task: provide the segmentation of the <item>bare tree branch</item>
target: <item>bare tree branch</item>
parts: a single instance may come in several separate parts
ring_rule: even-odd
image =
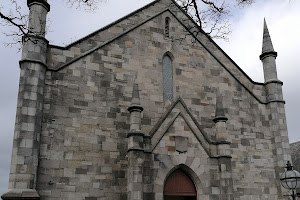
[[[230,24],[228,19],[230,16],[230,11],[232,11],[234,6],[244,7],[254,3],[254,0],[175,0],[187,14],[195,21],[198,26],[212,38],[219,39],[228,40],[228,36],[231,32],[230,28]],[[15,28],[8,33],[2,33],[6,36],[12,36],[14,41],[13,44],[22,44],[22,39],[31,38],[27,36],[37,34],[28,28],[27,22],[28,16],[21,12],[21,7],[19,7],[16,0],[8,0],[12,3],[10,8],[3,8],[0,2],[0,24],[3,26],[7,26]],[[100,2],[105,2],[108,0],[64,0],[70,7],[81,8],[87,11],[93,11],[97,9]],[[196,27],[191,27],[192,33],[197,36],[201,31]]]
[[[108,1],[106,0],[66,0],[66,2],[70,7],[74,7],[78,9],[81,8],[82,8],[87,11],[94,11],[99,8],[98,7],[99,3],[106,2]]]
[[[6,46],[12,46],[16,44],[19,44],[19,49],[21,48],[22,38],[23,38],[27,37],[30,32],[27,25],[28,21],[28,15],[22,13],[21,11],[21,7],[18,5],[16,0],[10,0],[10,5],[12,6],[8,9],[4,9],[4,7],[0,5],[0,25],[10,27],[9,32],[3,32],[4,35],[8,37],[12,37],[13,42],[4,42],[5,47]]]
[[[199,26],[202,29],[212,38],[219,39],[228,40],[228,36],[231,32],[230,25],[228,19],[230,12],[231,8],[229,2],[232,4],[233,0],[224,0],[221,3],[217,0],[176,0],[179,4]],[[252,0],[236,0],[236,3],[240,3],[241,5]]]

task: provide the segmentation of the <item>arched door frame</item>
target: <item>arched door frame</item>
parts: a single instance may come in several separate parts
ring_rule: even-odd
[[[197,197],[197,190],[194,182],[189,175],[184,171],[180,169],[176,169],[178,170],[173,171],[166,179],[164,186],[164,190],[163,194],[165,199],[167,195],[168,196],[173,197],[171,196],[178,197],[186,197],[188,196],[194,199],[195,198]]]
[[[181,170],[185,172],[190,178],[193,182],[196,189],[197,195],[197,200],[199,196],[199,191],[203,191],[202,188],[202,184],[199,178],[195,172],[189,167],[184,164],[180,164],[176,166],[175,166],[165,175],[163,185],[163,190],[166,183],[168,177],[176,170]],[[163,191],[161,192],[163,193]]]

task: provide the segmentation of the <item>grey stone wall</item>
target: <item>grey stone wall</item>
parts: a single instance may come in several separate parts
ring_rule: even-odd
[[[294,170],[298,170],[296,171],[300,172],[300,142],[294,142],[296,143],[292,143],[290,144],[291,152],[291,156]],[[297,191],[300,195],[300,189],[299,189]]]
[[[18,98],[12,153],[8,191],[2,195],[2,199],[38,199],[40,195],[36,192],[37,178],[37,172],[39,160],[40,137],[42,130],[41,126],[42,122],[44,93],[45,74],[47,69],[46,64],[46,56],[48,41],[43,37],[45,33],[46,17],[49,8],[47,2],[28,1],[28,7],[30,8],[30,12],[28,22],[28,29],[32,31],[27,36],[22,38],[23,40],[22,59],[20,62],[20,74]]]
[[[157,0],[145,7],[91,34],[65,47],[51,46],[48,52],[48,67],[54,70],[56,70],[69,64],[68,63],[80,58],[81,55],[85,54],[94,48],[98,48],[99,46],[103,45],[117,37],[143,23],[154,16],[164,11],[171,10],[175,17],[181,21],[183,26],[186,26],[190,31],[194,30],[190,27],[195,27],[195,24],[175,5],[174,5],[172,0]],[[265,91],[263,84],[252,81],[248,75],[240,69],[238,65],[220,48],[209,38],[205,35],[200,33],[197,36],[198,42],[205,46],[205,49],[212,53],[218,62],[223,66],[225,70],[232,74],[236,79],[240,83],[254,94],[256,98],[263,102],[266,100],[265,95]],[[173,31],[177,31],[174,28]],[[178,40],[179,38],[174,38]]]
[[[40,163],[37,189],[43,199],[127,199],[127,171],[128,163],[126,134],[129,130],[129,114],[127,109],[131,102],[133,83],[136,78],[140,88],[141,104],[144,108],[142,119],[142,132],[148,134],[167,109],[163,101],[162,70],[162,58],[167,51],[173,55],[174,78],[174,97],[181,97],[194,117],[201,125],[210,139],[215,140],[215,126],[213,122],[215,115],[216,93],[220,92],[223,96],[225,114],[229,119],[227,123],[229,141],[231,141],[233,190],[235,199],[277,199],[277,191],[274,181],[275,175],[272,136],[268,119],[271,112],[261,101],[265,100],[265,91],[262,85],[252,83],[229,59],[206,38],[199,36],[205,47],[197,42],[193,44],[191,36],[181,40],[187,34],[183,26],[168,10],[162,13],[125,34],[75,60],[71,60],[104,41],[128,29],[129,25],[139,18],[146,19],[158,11],[151,6],[137,14],[80,42],[67,49],[52,48],[48,55],[49,66],[58,69],[61,63],[64,67],[57,71],[47,71],[46,75],[43,126],[41,138]],[[145,155],[145,199],[162,199],[163,176],[159,176],[182,162],[194,171],[202,185],[199,190],[199,197],[209,198],[213,195],[220,196],[215,179],[218,169],[218,163],[209,157],[181,119],[178,119],[159,143],[153,154]],[[187,135],[189,148],[187,153],[180,155],[174,149],[174,135]],[[164,17],[170,17],[170,38],[164,38]],[[160,1],[156,6],[162,10],[165,1]],[[185,163],[175,159],[186,159]],[[166,163],[170,158],[173,163]],[[110,30],[112,34],[104,34]]]
[[[300,171],[300,142],[294,142],[296,143],[291,143],[290,146],[291,150],[291,154],[293,166],[295,170]]]

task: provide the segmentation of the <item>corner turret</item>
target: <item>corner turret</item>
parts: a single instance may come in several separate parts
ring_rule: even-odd
[[[130,130],[127,135],[128,141],[128,194],[128,200],[143,200],[143,169],[145,156],[144,155],[144,134],[141,130],[141,112],[143,111],[143,107],[140,104],[139,87],[136,79],[133,86],[132,100],[131,104],[128,109],[130,113]]]
[[[277,52],[274,51],[274,49],[269,32],[265,19],[264,21],[264,27],[263,38],[262,53],[260,56],[260,58],[263,64],[264,76],[266,89],[267,97],[267,102],[271,102],[275,101],[280,102],[284,102],[283,100],[282,91],[282,87],[283,83],[277,78],[277,71],[276,62]]]
[[[29,34],[38,36],[43,37],[45,36],[46,24],[46,16],[47,14],[50,10],[50,6],[47,2],[47,0],[27,0],[27,5],[30,11],[29,16],[29,18],[28,27],[30,31]]]
[[[27,4],[30,11],[28,21],[28,34],[23,37],[22,58],[20,62],[24,62],[29,61],[39,62],[44,65],[46,65],[46,55],[48,43],[48,40],[45,39],[46,29],[46,18],[47,14],[50,10],[50,6],[46,0],[27,0]]]
[[[264,76],[265,82],[266,83],[270,81],[278,81],[277,79],[277,75],[276,62],[277,52],[275,52],[273,46],[270,35],[268,29],[265,19],[264,20],[264,28],[263,37],[262,54],[260,55],[260,59],[263,63]]]
[[[43,106],[44,92],[45,74],[47,69],[46,56],[48,42],[45,38],[46,26],[46,15],[50,10],[50,6],[46,0],[27,0],[27,4],[29,8],[28,32],[23,38],[22,58],[20,62],[20,75],[18,99],[15,126],[13,146],[11,165],[9,181],[9,190],[0,197],[4,200],[12,199],[17,200],[29,199],[31,200],[35,199],[37,200],[41,198],[36,190],[37,184],[37,173],[39,162],[40,137],[42,130]]]
[[[141,112],[143,111],[143,107],[140,104],[139,90],[138,83],[135,81],[133,88],[132,99],[131,104],[128,109],[128,110],[130,113],[130,133],[142,132],[141,131]]]
[[[263,39],[262,54],[259,56],[263,64],[265,83],[267,106],[269,113],[268,124],[269,122],[270,126],[269,130],[273,136],[272,140],[273,142],[275,167],[276,171],[276,179],[278,180],[286,163],[290,158],[289,142],[286,121],[285,110],[284,105],[285,103],[283,99],[282,90],[282,86],[283,84],[277,77],[276,60],[277,54],[274,50],[270,35],[267,26],[266,21],[264,21],[264,30]],[[282,189],[279,183],[277,184],[278,196],[282,197],[283,193],[281,189]]]
[[[212,120],[215,122],[216,128],[216,139],[217,145],[218,161],[220,176],[220,193],[222,197],[221,199],[232,199],[233,192],[232,171],[232,166],[230,144],[227,132],[227,127],[226,123],[228,119],[225,115],[225,111],[223,105],[223,98],[219,91],[216,97],[216,107],[215,118]]]
[[[225,111],[224,110],[222,101],[223,99],[221,95],[218,95],[216,101],[216,107],[215,118],[212,120],[215,122],[216,126],[216,140],[220,142],[226,141],[227,140],[226,123],[228,119],[225,115]]]

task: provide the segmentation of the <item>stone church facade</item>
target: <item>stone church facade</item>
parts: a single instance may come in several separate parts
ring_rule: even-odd
[[[284,190],[280,186],[279,175],[284,169],[286,162],[291,159],[290,154],[281,81],[277,79],[276,65],[275,61],[277,54],[274,50],[266,24],[264,24],[263,46],[260,58],[263,64],[265,83],[257,83],[250,79],[209,36],[202,32],[173,0],[158,0],[81,39],[65,47],[50,45],[44,36],[46,15],[50,10],[50,5],[44,0],[27,0],[30,11],[29,26],[37,34],[29,37],[24,43],[22,58],[20,62],[21,71],[16,122],[9,185],[9,190],[2,195],[2,199],[30,199],[53,200],[63,199],[82,200],[148,200],[195,199],[208,200],[283,199]]]
[[[293,169],[299,172],[300,170],[300,159],[299,155],[300,149],[300,141],[292,143],[290,145],[291,156],[291,160],[293,161]],[[297,189],[298,197],[300,197],[300,188]]]

